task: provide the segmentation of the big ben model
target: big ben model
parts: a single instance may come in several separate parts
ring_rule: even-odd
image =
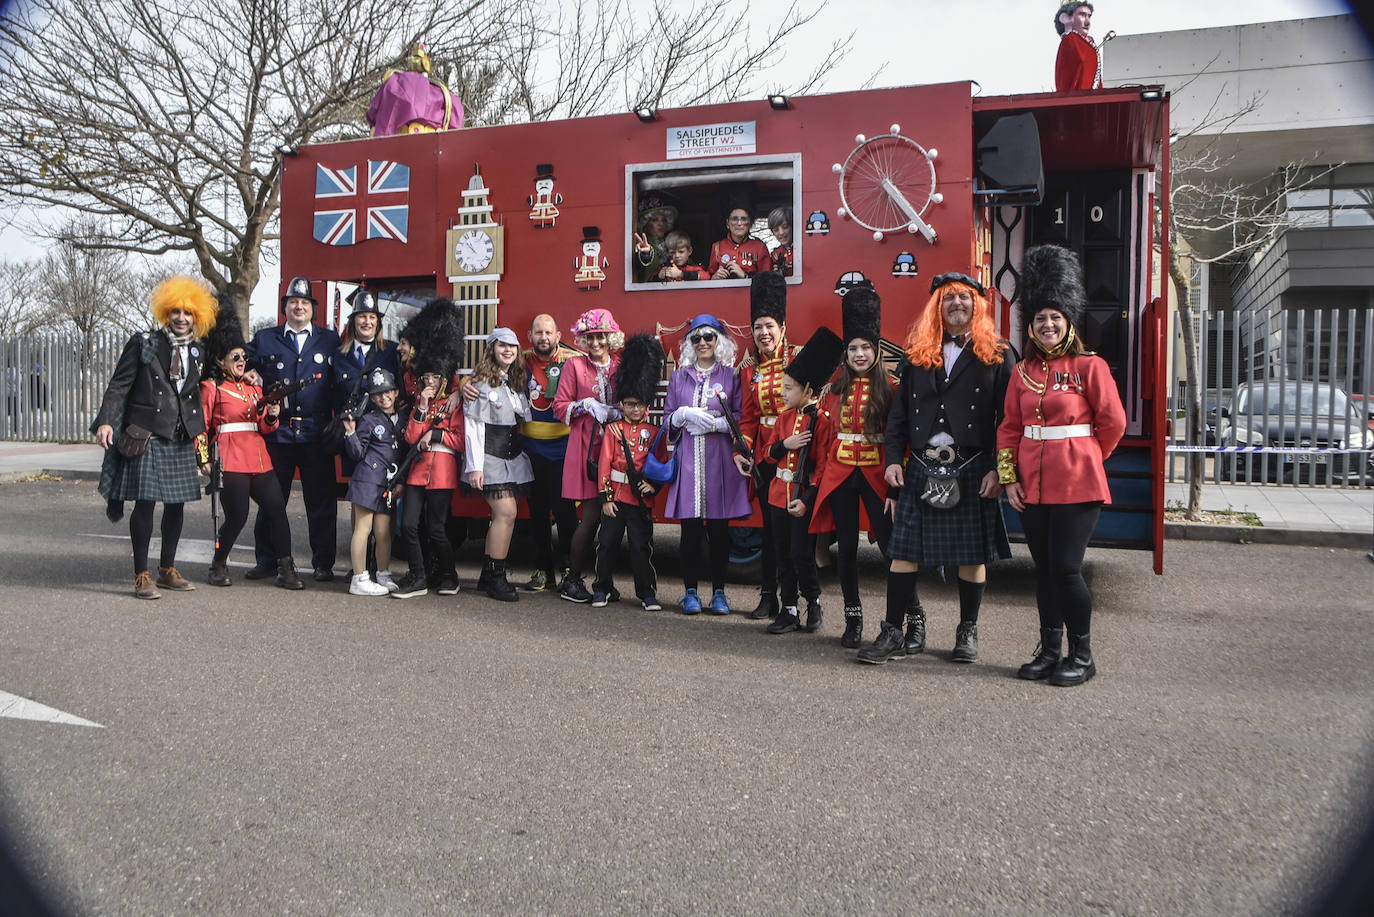
[[[480,358],[483,344],[488,333],[497,326],[498,284],[504,269],[504,227],[495,221],[479,166],[475,164],[467,189],[462,192],[463,203],[459,210],[458,225],[447,231],[447,278],[454,287],[453,299],[463,308],[465,332],[464,372],[470,372]]]

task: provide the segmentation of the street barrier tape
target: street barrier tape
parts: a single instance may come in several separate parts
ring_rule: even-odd
[[[1166,445],[1166,451],[1177,453],[1225,453],[1234,454],[1238,453],[1255,454],[1358,454],[1374,452],[1374,450],[1361,448],[1303,447],[1237,446],[1202,446]]]

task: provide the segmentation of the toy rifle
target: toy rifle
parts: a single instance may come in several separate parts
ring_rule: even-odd
[[[404,481],[405,477],[421,451],[418,447],[419,442],[447,417],[448,412],[442,405],[433,417],[429,420],[416,441],[400,464],[392,466],[388,474],[386,484],[387,489],[386,500],[388,508],[393,507],[395,489]]]
[[[268,406],[282,402],[286,397],[299,391],[304,388],[321,380],[323,376],[322,372],[295,382],[280,381],[267,388],[258,402],[257,407],[258,414],[263,414]]]
[[[216,441],[210,445],[209,478],[204,490],[210,498],[210,504],[212,520],[212,538],[216,558],[220,548],[219,532],[220,528],[220,507],[219,494],[222,490],[223,484],[223,468]]]
[[[716,397],[720,404],[725,418],[729,427],[733,451],[744,458],[750,463],[750,476],[754,483],[757,494],[765,494],[761,472],[752,450],[740,427],[738,422],[731,412],[722,392],[716,391]],[[766,504],[766,495],[763,500]]]
[[[812,508],[809,502],[814,498],[814,494],[807,496],[807,491],[811,489],[810,474],[808,463],[810,448],[815,438],[811,439],[798,450],[797,468],[793,482],[796,486],[796,498],[802,500],[808,504],[808,509]],[[801,409],[805,420],[805,426],[802,432],[814,432],[818,409],[818,402],[812,402]]]
[[[628,483],[646,514],[652,517],[652,510],[640,488],[645,479],[641,470],[636,468],[633,456],[633,452],[624,433],[623,423],[618,431],[618,435],[626,461],[626,475]]]

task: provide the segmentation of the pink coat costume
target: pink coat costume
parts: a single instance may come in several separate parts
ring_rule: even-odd
[[[594,438],[599,438],[601,431],[595,417],[583,409],[579,402],[586,398],[594,398],[609,408],[608,420],[620,417],[611,386],[611,381],[619,361],[619,354],[613,352],[608,365],[597,367],[587,355],[578,355],[563,364],[554,402],[554,412],[570,429],[562,480],[562,495],[565,499],[580,500],[594,499],[599,495],[597,483],[586,476],[586,460]],[[600,456],[598,451],[591,454],[594,461]]]

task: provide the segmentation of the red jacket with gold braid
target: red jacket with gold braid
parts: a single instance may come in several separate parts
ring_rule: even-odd
[[[611,422],[605,427],[598,464],[598,490],[609,500],[620,503],[638,505],[638,498],[628,481],[626,456],[621,440],[622,432],[629,445],[635,464],[635,470],[641,470],[653,444],[659,428],[650,422],[635,424],[622,420]],[[643,499],[652,506],[655,495],[650,495]]]
[[[769,488],[768,505],[785,509],[792,500],[802,498],[795,479],[799,476],[798,461],[801,455],[800,450],[784,450],[780,444],[790,436],[803,432],[807,427],[808,421],[806,416],[796,409],[790,408],[778,416],[773,442],[784,454],[775,462],[770,454],[766,459],[776,465],[777,470]],[[807,461],[813,468],[811,483],[815,483],[815,462]],[[808,450],[808,455],[813,459],[816,452]]]
[[[827,501],[829,496],[857,467],[880,497],[885,497],[888,489],[883,479],[884,467],[884,431],[868,435],[864,431],[863,409],[869,398],[870,379],[866,376],[855,379],[846,402],[842,403],[841,395],[827,390],[820,400],[816,429],[810,449],[817,458],[815,477],[819,486],[810,532],[822,533],[834,530],[833,518]]]
[[[423,437],[430,442],[430,450],[419,454],[408,472],[405,484],[430,489],[454,489],[458,487],[461,464],[456,456],[464,449],[464,415],[460,408],[449,414],[432,427],[430,425],[446,401],[442,396],[431,400],[428,410],[423,415],[417,410],[412,410],[404,434],[406,441],[413,446]]]
[[[1070,30],[1061,36],[1059,49],[1057,53],[1055,69],[1056,90],[1060,92],[1100,88],[1100,50],[1090,39]]]
[[[773,357],[760,360],[757,356],[752,356],[741,365],[742,400],[740,426],[756,457],[765,456],[774,439],[774,426],[780,414],[785,408],[782,398],[782,390],[784,370],[799,349],[788,345],[784,339]]]
[[[263,436],[276,430],[279,418],[258,415],[256,406],[262,395],[261,387],[241,381],[224,381],[217,383],[207,380],[200,382],[200,393],[208,440],[216,444],[223,471],[227,472],[255,474],[273,470],[273,465],[265,447]],[[227,425],[238,429],[220,430]],[[242,427],[250,423],[253,428]]]

